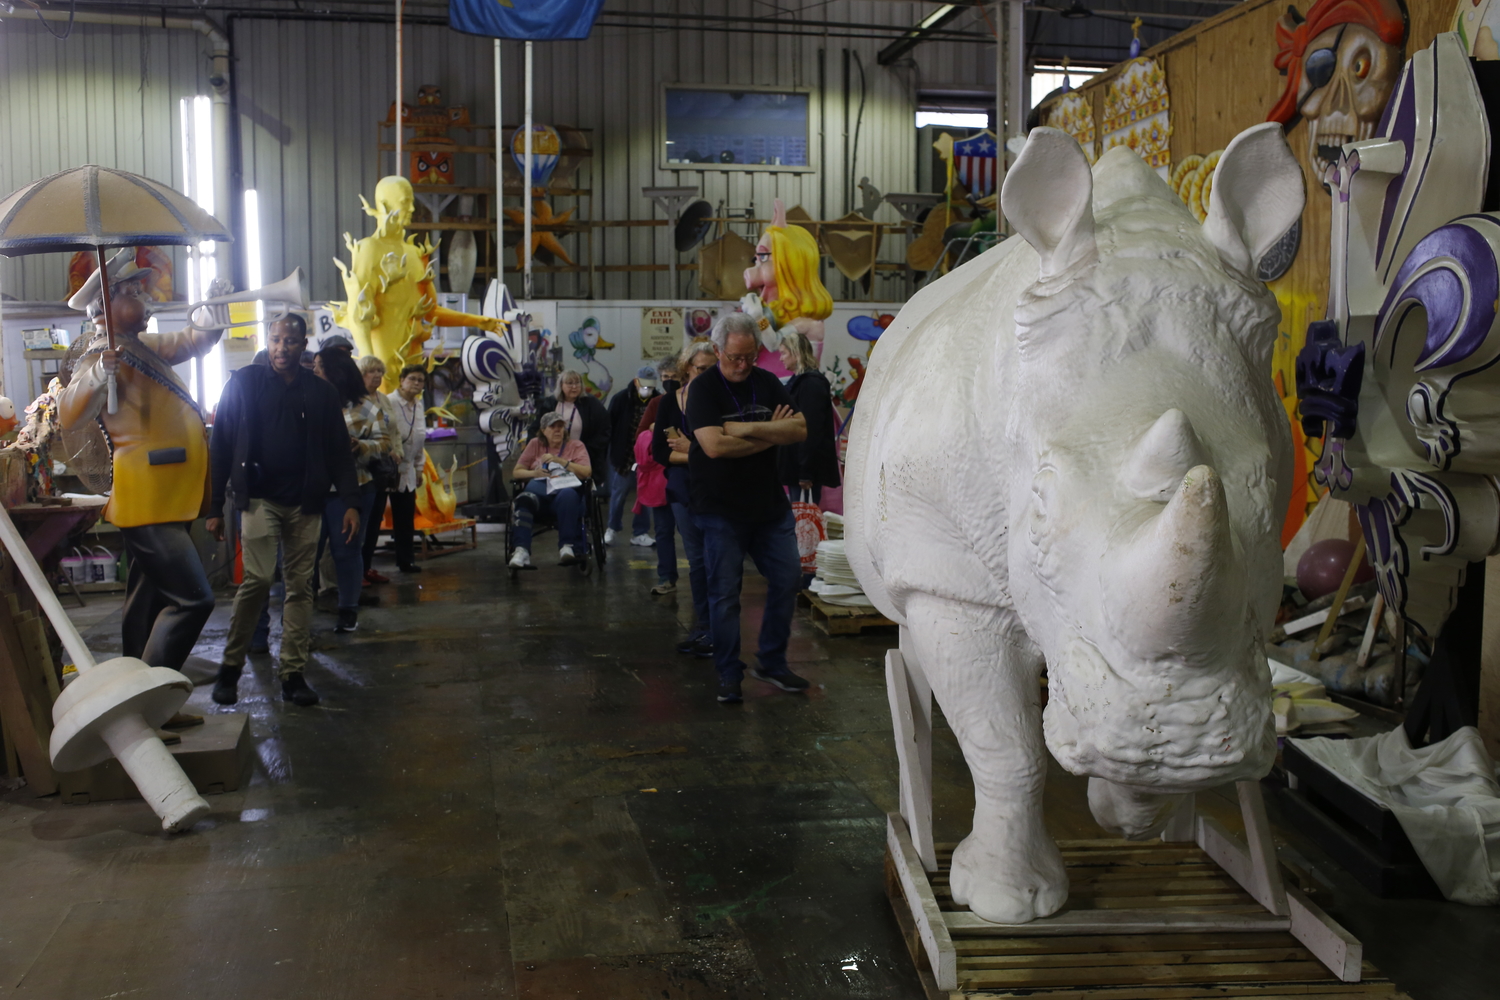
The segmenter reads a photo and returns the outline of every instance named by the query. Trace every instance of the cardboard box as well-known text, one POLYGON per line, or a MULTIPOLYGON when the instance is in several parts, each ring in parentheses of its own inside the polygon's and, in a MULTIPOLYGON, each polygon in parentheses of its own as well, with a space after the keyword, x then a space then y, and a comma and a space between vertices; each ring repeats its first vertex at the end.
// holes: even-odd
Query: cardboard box
MULTIPOLYGON (((207 714, 203 725, 175 731, 181 736, 181 742, 167 747, 199 792, 204 795, 235 791, 239 788, 252 756, 247 713, 243 713, 207 714)), ((75 804, 142 797, 117 760, 112 758, 84 771, 57 773, 62 801, 75 804)))

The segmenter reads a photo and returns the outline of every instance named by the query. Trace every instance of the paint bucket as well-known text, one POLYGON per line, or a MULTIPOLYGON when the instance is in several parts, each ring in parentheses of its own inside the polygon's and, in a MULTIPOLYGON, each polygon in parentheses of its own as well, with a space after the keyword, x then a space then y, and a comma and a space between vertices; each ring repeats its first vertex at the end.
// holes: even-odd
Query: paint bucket
POLYGON ((60 568, 67 576, 70 582, 76 586, 89 582, 89 575, 90 571, 88 558, 81 553, 79 549, 74 548, 71 555, 65 556, 59 562, 60 568))
POLYGON ((116 557, 110 550, 102 546, 97 546, 90 549, 86 557, 89 571, 88 582, 95 583, 104 583, 114 580, 117 574, 116 557))

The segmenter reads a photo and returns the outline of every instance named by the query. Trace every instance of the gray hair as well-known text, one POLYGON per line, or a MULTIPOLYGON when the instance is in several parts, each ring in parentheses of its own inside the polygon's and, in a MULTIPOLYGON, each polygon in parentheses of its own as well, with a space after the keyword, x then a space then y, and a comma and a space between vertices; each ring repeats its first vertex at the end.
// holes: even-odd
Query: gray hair
POLYGON ((712 330, 711 337, 713 345, 720 351, 727 351, 727 338, 733 334, 742 334, 751 337, 759 347, 759 329, 756 321, 743 312, 729 312, 720 315, 712 330))
POLYGON ((679 374, 684 374, 699 354, 707 354, 714 357, 714 345, 708 341, 695 341, 685 348, 678 360, 679 374))

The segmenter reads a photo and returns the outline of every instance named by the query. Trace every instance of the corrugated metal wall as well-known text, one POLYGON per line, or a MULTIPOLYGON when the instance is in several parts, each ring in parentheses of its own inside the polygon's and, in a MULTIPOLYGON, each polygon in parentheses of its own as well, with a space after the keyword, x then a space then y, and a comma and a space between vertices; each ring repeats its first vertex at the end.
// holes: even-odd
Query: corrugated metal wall
MULTIPOLYGON (((595 156, 578 178, 592 177, 594 219, 650 219, 656 209, 639 192, 644 185, 698 185, 707 199, 768 216, 773 197, 804 206, 813 217, 834 218, 846 212, 844 130, 852 136, 859 100, 856 72, 846 119, 842 49, 855 49, 865 65, 866 101, 859 129, 857 172, 885 191, 913 190, 917 151, 912 116, 917 88, 935 84, 993 85, 992 46, 942 41, 919 46, 908 69, 883 69, 875 61, 887 41, 703 31, 654 20, 637 27, 598 27, 588 41, 535 44, 535 120, 593 129, 595 156), (818 91, 818 50, 827 49, 825 87, 811 97, 813 174, 659 169, 655 142, 662 83, 789 85, 818 91)), ((316 298, 342 294, 332 258, 344 254, 342 233, 369 231, 359 200, 393 164, 376 153, 377 129, 394 96, 394 28, 385 24, 239 19, 232 22, 244 185, 261 193, 264 273, 272 281, 299 264, 307 269, 316 298)), ((0 132, 9 146, 0 163, 0 191, 88 159, 179 183, 177 99, 206 91, 206 47, 194 32, 78 26, 67 43, 11 21, 0 28, 0 132)), ((441 26, 407 26, 407 98, 423 83, 439 84, 449 102, 467 104, 476 123, 493 122, 492 43, 441 26)), ((666 263, 669 243, 665 228, 602 229, 596 238, 596 263, 666 263)), ((909 26, 931 11, 929 5, 839 0, 809 10, 810 20, 909 26)), ((55 297, 65 289, 61 264, 43 260, 2 264, 6 289, 21 297, 55 297)), ((669 295, 666 273, 600 274, 594 283, 595 298, 647 298, 669 295)), ((522 44, 508 41, 503 50, 504 121, 511 125, 522 119, 522 44)), ((541 295, 580 295, 583 283, 571 275, 538 276, 541 295)), ((460 156, 460 183, 492 183, 482 157, 460 156)), ((766 9, 750 0, 723 0, 713 14, 765 17, 766 9)), ((668 5, 645 0, 614 0, 611 10, 660 11, 668 5)), ((875 288, 877 299, 902 293, 901 282, 875 288)), ((563 242, 581 260, 580 235, 563 242)), ((699 14, 701 5, 681 0, 678 11, 699 14)), ((972 15, 952 28, 984 27, 972 15)), ((572 199, 558 198, 557 209, 580 208, 572 199)), ((894 210, 884 206, 879 218, 895 222, 894 210)), ((900 259, 899 242, 881 256, 900 259)))
MULTIPOLYGON (((184 96, 208 93, 209 47, 205 37, 194 31, 76 24, 72 37, 62 42, 52 37, 42 25, 7 19, 0 27, 0 196, 48 174, 88 163, 117 167, 146 175, 182 188, 178 101, 184 96)), ((20 299, 61 299, 66 292, 66 257, 57 255, 0 259, 0 289, 20 299)))

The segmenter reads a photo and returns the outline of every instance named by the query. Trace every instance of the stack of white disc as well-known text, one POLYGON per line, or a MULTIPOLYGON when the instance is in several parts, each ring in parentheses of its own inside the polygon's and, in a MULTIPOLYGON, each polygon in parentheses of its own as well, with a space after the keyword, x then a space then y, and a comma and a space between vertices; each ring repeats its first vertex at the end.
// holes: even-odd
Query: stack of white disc
POLYGON ((827 603, 840 606, 873 607, 872 603, 864 593, 847 559, 844 540, 840 538, 821 542, 818 547, 816 576, 810 588, 827 603))
POLYGON ((825 511, 824 518, 826 537, 830 540, 841 540, 844 536, 844 522, 841 515, 825 511))

